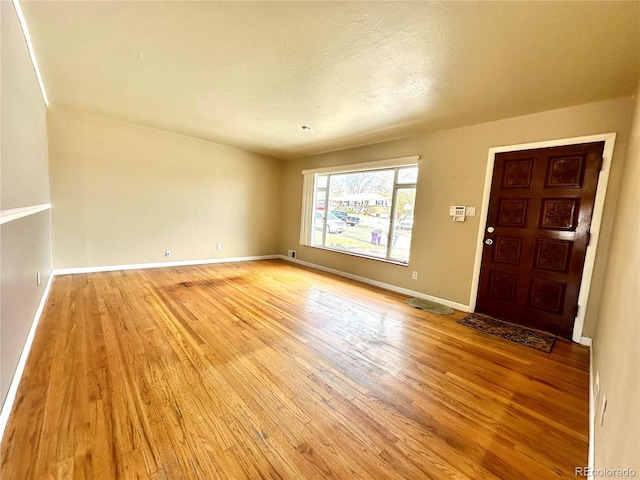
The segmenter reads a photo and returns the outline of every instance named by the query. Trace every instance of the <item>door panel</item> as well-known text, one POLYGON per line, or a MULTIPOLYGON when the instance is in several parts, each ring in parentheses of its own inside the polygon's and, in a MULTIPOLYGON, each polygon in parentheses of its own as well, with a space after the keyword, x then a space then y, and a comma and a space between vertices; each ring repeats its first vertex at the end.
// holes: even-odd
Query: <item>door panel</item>
POLYGON ((577 308, 577 301, 586 251, 599 171, 601 167, 604 142, 496 154, 482 260, 476 311, 519 324, 551 332, 570 339, 577 308))

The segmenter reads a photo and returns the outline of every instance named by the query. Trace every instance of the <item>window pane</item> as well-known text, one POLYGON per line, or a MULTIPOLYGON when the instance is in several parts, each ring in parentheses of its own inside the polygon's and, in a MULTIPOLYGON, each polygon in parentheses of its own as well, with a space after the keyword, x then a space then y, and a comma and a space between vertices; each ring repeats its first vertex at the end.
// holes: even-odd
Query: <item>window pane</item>
POLYGON ((417 176, 417 167, 393 168, 342 173, 315 175, 315 199, 312 230, 313 246, 375 258, 404 262, 408 262, 411 237, 411 222, 415 197, 415 187, 407 185, 415 183, 417 176), (404 182, 400 189, 394 185, 394 179, 404 182))
POLYGON ((379 170, 363 172, 330 175, 328 204, 329 215, 336 217, 343 222, 344 231, 329 221, 327 225, 333 227, 328 229, 325 242, 325 247, 347 252, 380 258, 386 258, 387 252, 386 246, 390 224, 391 199, 393 188, 394 170, 379 170))
POLYGON ((324 215, 326 200, 326 190, 317 190, 315 196, 316 202, 314 211, 313 222, 313 246, 322 246, 322 232, 324 228, 324 215))
POLYGON ((393 182, 394 170, 380 170, 354 173, 336 174, 331 176, 330 189, 332 196, 340 197, 338 201, 349 202, 360 202, 367 201, 371 199, 380 199, 384 196, 390 197, 393 186, 393 182), (372 195, 377 193, 379 195, 372 195))
POLYGON ((413 184, 417 182, 418 172, 418 167, 405 167, 407 168, 402 168, 398 170, 398 181, 397 179, 398 184, 413 184))
POLYGON ((327 175, 323 175, 321 176, 317 176, 317 188, 325 188, 327 187, 327 183, 328 177, 327 175))
POLYGON ((414 210, 416 190, 415 188, 398 188, 396 192, 396 204, 394 220, 394 227, 392 239, 391 258, 403 261, 408 263, 409 258, 414 215, 413 217, 414 210))
POLYGON ((315 209, 319 211, 323 211, 325 209, 326 203, 326 190, 317 190, 315 198, 316 202, 315 207, 315 209))
POLYGON ((322 241, 324 224, 324 220, 322 214, 316 210, 315 215, 313 233, 313 246, 322 246, 322 241))

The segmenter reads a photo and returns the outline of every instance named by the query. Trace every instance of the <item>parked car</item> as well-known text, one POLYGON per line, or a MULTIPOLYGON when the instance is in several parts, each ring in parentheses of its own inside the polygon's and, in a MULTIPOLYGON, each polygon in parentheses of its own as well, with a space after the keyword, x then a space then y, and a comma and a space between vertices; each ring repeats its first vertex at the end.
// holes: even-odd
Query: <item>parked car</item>
POLYGON ((360 222, 360 218, 356 216, 350 215, 345 212, 338 210, 332 210, 331 213, 340 219, 344 221, 347 225, 354 226, 360 222))
POLYGON ((341 220, 345 220, 348 216, 348 215, 346 212, 338 210, 332 210, 330 213, 334 215, 341 220))
POLYGON ((345 220, 347 224, 347 225, 354 226, 360 223, 360 217, 351 215, 348 215, 345 220))
POLYGON ((399 228, 405 230, 411 230, 413 225, 413 215, 408 215, 405 219, 399 222, 399 228))
MULTIPOLYGON (((346 228, 346 222, 340 219, 332 213, 328 213, 326 222, 327 226, 328 233, 343 233, 346 228)), ((316 211, 315 215, 316 217, 315 228, 321 230, 324 218, 323 212, 316 211)))

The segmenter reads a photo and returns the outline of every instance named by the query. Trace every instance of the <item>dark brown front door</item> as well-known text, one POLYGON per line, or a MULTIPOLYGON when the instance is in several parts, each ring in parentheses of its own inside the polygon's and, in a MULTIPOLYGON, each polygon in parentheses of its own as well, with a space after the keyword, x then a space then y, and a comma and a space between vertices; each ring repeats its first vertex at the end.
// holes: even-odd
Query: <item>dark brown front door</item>
POLYGON ((476 311, 526 326, 551 332, 566 338, 571 338, 590 228, 599 171, 601 167, 604 142, 496 154, 483 252, 476 311))

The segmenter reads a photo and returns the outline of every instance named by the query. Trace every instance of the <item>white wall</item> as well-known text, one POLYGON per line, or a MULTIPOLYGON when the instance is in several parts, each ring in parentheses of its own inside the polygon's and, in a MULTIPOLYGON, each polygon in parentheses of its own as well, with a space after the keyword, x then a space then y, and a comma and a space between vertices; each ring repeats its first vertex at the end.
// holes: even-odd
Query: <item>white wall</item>
POLYGON ((636 476, 640 476, 640 327, 638 299, 640 292, 640 86, 635 101, 635 109, 619 193, 619 199, 612 230, 610 251, 603 283, 602 299, 593 338, 593 366, 594 376, 599 373, 600 381, 599 403, 596 407, 595 438, 595 468, 635 468, 636 476), (604 395, 607 397, 607 408, 603 423, 601 416, 604 395))
MULTIPOLYGON (((40 91, 22 31, 12 2, 3 1, 0 6, 1 26, 1 176, 0 209, 4 212, 11 209, 49 203, 49 186, 46 125, 46 107, 40 91)), ((5 223, 0 228, 0 258, 1 280, 0 303, 0 403, 4 403, 24 345, 51 272, 50 212, 46 210, 37 214, 5 223), (36 285, 36 275, 39 271, 41 275, 41 286, 36 285)))
POLYGON ((283 161, 237 149, 82 111, 51 106, 48 117, 51 172, 51 183, 54 265, 56 269, 271 255, 278 253, 281 216, 278 210, 283 161), (166 249, 173 251, 171 257, 163 256, 166 249), (219 242, 223 250, 215 249, 219 242))

